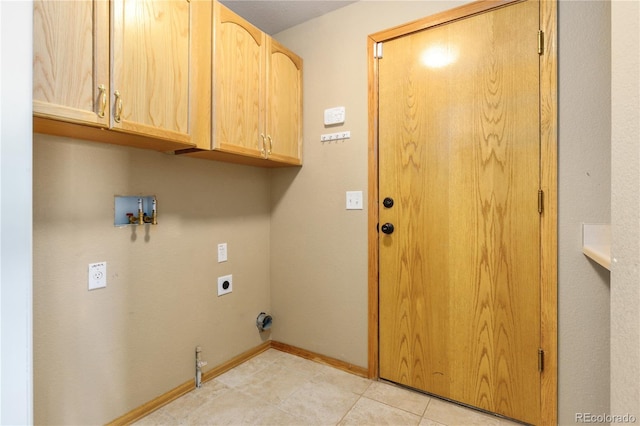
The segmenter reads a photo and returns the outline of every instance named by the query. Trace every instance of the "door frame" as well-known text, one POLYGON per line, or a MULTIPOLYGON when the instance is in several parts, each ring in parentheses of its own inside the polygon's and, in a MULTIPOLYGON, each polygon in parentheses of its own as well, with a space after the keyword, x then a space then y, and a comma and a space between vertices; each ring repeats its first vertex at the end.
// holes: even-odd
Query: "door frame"
MULTIPOLYGON (((540 0, 540 27, 543 32, 544 45, 540 58, 540 116, 541 166, 540 187, 544 194, 544 207, 541 217, 541 347, 544 352, 544 367, 541 374, 540 423, 546 425, 557 424, 557 371, 558 367, 557 346, 557 152, 557 0, 540 0)), ((378 215, 379 199, 378 174, 378 63, 374 56, 376 44, 419 31, 518 2, 523 0, 481 0, 370 35, 367 41, 368 66, 368 272, 368 376, 372 379, 379 379, 379 290, 378 215)))

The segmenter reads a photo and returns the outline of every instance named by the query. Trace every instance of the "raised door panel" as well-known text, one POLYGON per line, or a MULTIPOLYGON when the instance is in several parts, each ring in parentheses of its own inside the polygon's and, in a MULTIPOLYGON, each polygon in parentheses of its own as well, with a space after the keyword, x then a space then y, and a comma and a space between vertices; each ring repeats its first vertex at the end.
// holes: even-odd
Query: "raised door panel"
POLYGON ((190 55, 193 41, 191 22, 195 2, 184 0, 165 1, 161 0, 115 0, 113 4, 113 36, 112 40, 113 58, 113 72, 112 95, 113 103, 112 128, 186 143, 191 143, 190 98, 194 94, 190 93, 190 55))
POLYGON ((247 156, 264 157, 264 79, 265 57, 264 52, 265 34, 228 9, 216 2, 215 19, 215 41, 213 75, 213 134, 212 149, 242 154, 247 156))
POLYGON ((277 161, 292 164, 301 164, 302 120, 302 59, 276 41, 271 39, 268 58, 267 127, 268 138, 267 142, 268 158, 273 161, 277 161))
POLYGON ((109 3, 105 1, 50 1, 36 0, 33 5, 34 12, 33 75, 33 112, 35 116, 50 118, 72 122, 106 127, 109 123, 109 102, 108 98, 109 82, 109 3))

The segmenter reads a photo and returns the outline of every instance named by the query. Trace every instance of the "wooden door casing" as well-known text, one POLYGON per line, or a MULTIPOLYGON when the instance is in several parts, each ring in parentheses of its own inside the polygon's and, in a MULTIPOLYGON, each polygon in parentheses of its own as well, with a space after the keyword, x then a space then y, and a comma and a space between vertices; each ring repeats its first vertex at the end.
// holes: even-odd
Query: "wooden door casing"
POLYGON ((536 38, 539 27, 537 2, 527 1, 384 43, 384 58, 379 60, 379 199, 390 195, 397 201, 392 209, 380 207, 379 222, 394 222, 397 232, 380 238, 380 373, 381 377, 514 418, 537 424, 540 414, 540 374, 538 370, 538 350, 540 346, 540 217, 536 200, 540 183, 540 136, 538 56, 536 38), (450 55, 451 65, 431 69, 419 62, 419 55, 432 49, 450 55), (403 177, 397 181, 384 178, 400 170, 403 177))

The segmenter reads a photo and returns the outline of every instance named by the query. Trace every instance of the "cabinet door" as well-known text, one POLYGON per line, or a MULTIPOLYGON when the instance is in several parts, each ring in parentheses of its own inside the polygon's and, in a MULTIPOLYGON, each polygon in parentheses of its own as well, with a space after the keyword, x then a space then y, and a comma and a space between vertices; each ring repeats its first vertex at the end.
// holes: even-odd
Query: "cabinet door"
POLYGON ((220 4, 216 2, 214 14, 215 38, 213 76, 213 138, 212 149, 256 157, 265 156, 263 139, 266 138, 264 126, 264 102, 265 34, 242 18, 220 4))
POLYGON ((33 5, 34 15, 33 30, 34 34, 33 53, 33 114, 37 116, 72 122, 106 127, 109 123, 109 2, 104 0, 88 1, 56 1, 36 0, 33 5))
POLYGON ((269 136, 267 144, 267 152, 269 160, 293 164, 301 164, 302 121, 302 59, 274 40, 270 40, 268 63, 267 108, 267 132, 269 136))
POLYGON ((190 98, 195 95, 190 92, 190 55, 193 41, 191 23, 194 5, 198 3, 185 0, 115 0, 112 4, 112 21, 113 77, 111 97, 113 101, 111 126, 115 129, 188 143, 191 141, 190 98))

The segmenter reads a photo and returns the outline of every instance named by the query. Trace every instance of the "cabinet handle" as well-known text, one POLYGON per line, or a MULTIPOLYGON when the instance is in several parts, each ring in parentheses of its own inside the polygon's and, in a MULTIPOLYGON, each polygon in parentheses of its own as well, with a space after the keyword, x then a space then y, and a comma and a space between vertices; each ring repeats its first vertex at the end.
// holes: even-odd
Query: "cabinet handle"
POLYGON ((123 108, 121 95, 120 94, 118 90, 117 89, 114 93, 116 104, 116 108, 115 112, 114 117, 115 122, 120 123, 121 121, 122 108, 123 108))
POLYGON ((266 159, 266 153, 265 148, 266 144, 265 140, 265 136, 262 132, 260 135, 260 136, 262 140, 261 149, 261 155, 265 157, 266 159))
POLYGON ((104 84, 100 84, 98 87, 99 91, 100 103, 100 109, 97 115, 101 118, 105 116, 105 112, 107 100, 107 97, 106 88, 104 84))
POLYGON ((267 151, 267 155, 271 155, 272 151, 273 143, 272 138, 269 134, 267 137, 267 138, 269 142, 269 146, 267 151))

